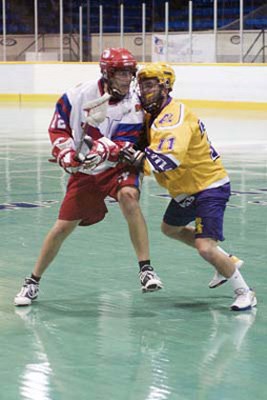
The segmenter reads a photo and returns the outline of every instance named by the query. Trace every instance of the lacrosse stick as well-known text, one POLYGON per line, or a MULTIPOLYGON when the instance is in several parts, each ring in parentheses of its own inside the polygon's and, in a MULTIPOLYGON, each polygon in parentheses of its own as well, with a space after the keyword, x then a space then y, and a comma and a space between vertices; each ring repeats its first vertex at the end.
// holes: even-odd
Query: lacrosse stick
POLYGON ((92 100, 85 104, 83 109, 88 113, 86 120, 82 128, 82 133, 81 138, 78 145, 76 149, 76 153, 75 157, 77 161, 83 161, 84 156, 81 151, 83 144, 86 144, 89 150, 92 148, 93 142, 87 134, 86 135, 87 127, 90 125, 96 127, 99 123, 103 122, 106 116, 106 107, 111 95, 105 92, 99 99, 92 100))

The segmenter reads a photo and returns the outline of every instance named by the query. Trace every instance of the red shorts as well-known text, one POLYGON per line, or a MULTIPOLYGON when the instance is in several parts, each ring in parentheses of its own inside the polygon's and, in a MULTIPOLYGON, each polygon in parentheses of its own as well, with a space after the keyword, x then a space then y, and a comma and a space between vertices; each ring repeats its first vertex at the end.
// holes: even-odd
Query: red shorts
POLYGON ((108 195, 117 200, 117 193, 119 189, 125 186, 133 186, 139 189, 140 187, 140 177, 138 172, 133 167, 120 164, 115 167, 96 175, 89 175, 81 173, 77 173, 70 176, 67 187, 67 190, 59 211, 59 219, 68 221, 81 220, 79 225, 84 226, 95 224, 103 219, 108 211, 104 200, 108 195))

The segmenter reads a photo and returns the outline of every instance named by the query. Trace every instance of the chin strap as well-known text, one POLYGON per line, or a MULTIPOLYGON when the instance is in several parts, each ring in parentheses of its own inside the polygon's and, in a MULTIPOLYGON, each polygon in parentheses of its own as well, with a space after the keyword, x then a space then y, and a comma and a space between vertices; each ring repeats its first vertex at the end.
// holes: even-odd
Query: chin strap
POLYGON ((123 99, 126 95, 127 94, 123 94, 117 89, 113 88, 109 86, 108 89, 108 91, 111 96, 111 102, 112 100, 115 101, 119 101, 123 100, 123 99))
POLYGON ((123 100, 123 98, 128 94, 122 94, 117 88, 113 88, 111 82, 111 78, 109 77, 103 76, 103 80, 106 86, 108 92, 111 97, 110 100, 113 101, 119 101, 123 100))

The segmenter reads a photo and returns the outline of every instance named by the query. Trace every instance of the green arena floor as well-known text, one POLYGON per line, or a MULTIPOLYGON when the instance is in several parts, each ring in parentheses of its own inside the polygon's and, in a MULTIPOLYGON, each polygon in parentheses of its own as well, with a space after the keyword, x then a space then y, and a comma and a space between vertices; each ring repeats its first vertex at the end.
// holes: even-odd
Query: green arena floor
POLYGON ((65 242, 61 252, 42 278, 39 299, 30 307, 13 307, 13 298, 20 288, 25 276, 30 274, 44 237, 54 222, 64 193, 67 176, 58 166, 47 162, 51 152, 47 129, 54 107, 1 107, 0 148, 0 220, 1 224, 0 259, 0 341, 1 345, 0 400, 265 400, 267 396, 266 370, 267 360, 266 334, 267 330, 267 112, 227 110, 196 110, 207 126, 210 138, 221 154, 232 181, 232 197, 226 212, 223 248, 246 261, 241 273, 257 293, 258 307, 250 312, 236 313, 229 310, 233 292, 228 284, 212 290, 207 287, 213 273, 212 268, 191 249, 164 237, 160 231, 161 218, 169 200, 165 193, 152 178, 146 178, 143 185, 141 205, 149 227, 152 263, 164 284, 164 290, 155 293, 141 294, 137 264, 128 234, 126 224, 116 203, 108 201, 109 212, 105 220, 91 228, 78 228, 65 242))

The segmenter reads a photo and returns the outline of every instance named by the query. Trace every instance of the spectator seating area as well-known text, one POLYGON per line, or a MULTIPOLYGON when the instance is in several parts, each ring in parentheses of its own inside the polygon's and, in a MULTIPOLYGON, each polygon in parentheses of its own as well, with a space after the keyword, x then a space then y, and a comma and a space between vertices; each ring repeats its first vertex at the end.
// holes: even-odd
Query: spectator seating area
MULTIPOLYGON (((96 0, 71 0, 63 2, 64 6, 64 33, 74 33, 79 31, 79 7, 83 5, 83 25, 85 34, 99 32, 99 7, 102 3, 103 11, 103 33, 112 33, 120 31, 120 3, 124 4, 124 32, 142 32, 142 3, 146 3, 146 32, 161 32, 165 30, 165 1, 147 0, 129 0, 108 2, 96 0)), ((32 34, 34 30, 34 3, 27 0, 6 0, 6 26, 7 34, 32 34)), ((38 33, 59 33, 59 0, 38 0, 38 33)), ((244 29, 267 29, 267 5, 263 5, 263 0, 253 0, 244 2, 244 29)), ((239 29, 239 0, 218 0, 218 29, 239 29)), ((213 29, 213 0, 193 0, 193 31, 213 29)), ((169 0, 169 31, 188 31, 188 0, 169 0)), ((1 11, 0 22, 2 32, 2 9, 1 11)))

